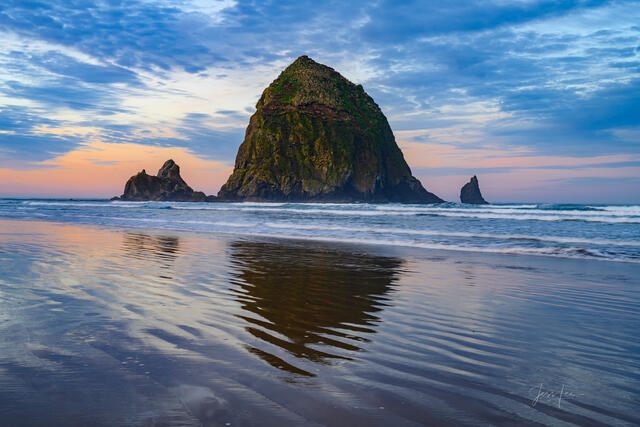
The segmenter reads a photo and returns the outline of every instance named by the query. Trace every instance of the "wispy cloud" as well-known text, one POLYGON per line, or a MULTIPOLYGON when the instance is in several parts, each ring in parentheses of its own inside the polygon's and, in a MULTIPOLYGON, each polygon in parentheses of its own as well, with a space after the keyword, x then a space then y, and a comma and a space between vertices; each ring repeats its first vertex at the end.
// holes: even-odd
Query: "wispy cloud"
MULTIPOLYGON (((607 179, 602 168, 589 168, 588 162, 570 165, 571 159, 600 158, 613 155, 634 159, 640 152, 640 9, 635 1, 461 1, 457 2, 389 1, 368 2, 144 0, 121 2, 78 0, 28 2, 12 0, 0 4, 0 29, 5 49, 0 52, 0 166, 21 169, 44 166, 42 162, 76 150, 87 141, 185 148, 208 159, 231 164, 260 91, 295 57, 304 53, 335 68, 364 87, 381 106, 406 151, 407 159, 423 179, 436 183, 454 168, 466 171, 508 167, 511 173, 530 177, 529 159, 548 159, 548 166, 571 167, 607 179), (469 164, 475 149, 484 160, 469 164), (491 155, 496 159, 492 167, 487 163, 491 155)), ((576 176, 571 185, 586 187, 576 176)))

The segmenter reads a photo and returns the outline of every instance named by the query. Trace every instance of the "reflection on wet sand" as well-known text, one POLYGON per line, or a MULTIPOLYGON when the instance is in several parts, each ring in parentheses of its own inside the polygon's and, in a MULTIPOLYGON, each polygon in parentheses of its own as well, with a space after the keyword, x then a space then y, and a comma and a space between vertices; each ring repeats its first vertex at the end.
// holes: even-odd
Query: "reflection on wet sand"
POLYGON ((270 346, 277 346, 295 357, 325 364, 332 359, 350 359, 348 353, 361 350, 358 343, 368 341, 380 319, 377 314, 385 307, 386 295, 391 291, 402 263, 401 259, 302 246, 293 251, 290 246, 271 242, 255 242, 237 241, 230 244, 230 257, 235 267, 232 282, 236 287, 232 289, 246 313, 236 315, 250 324, 245 329, 263 343, 262 348, 246 345, 249 350, 273 366, 295 374, 313 375, 286 362, 269 351, 270 346))
POLYGON ((479 254, 435 253, 287 240, 251 240, 176 232, 168 236, 148 230, 135 232, 55 223, 0 220, 0 426, 137 425, 369 425, 373 426, 456 425, 640 425, 637 413, 638 366, 637 313, 640 306, 639 270, 637 265, 617 265, 613 275, 607 263, 479 254))
MULTIPOLYGON (((164 270, 171 269, 173 265, 173 261, 179 256, 179 238, 170 236, 163 236, 151 235, 140 233, 125 232, 123 236, 123 246, 127 254, 135 259, 143 261, 151 261, 164 270)), ((159 276, 164 278, 171 279, 171 277, 159 276)))

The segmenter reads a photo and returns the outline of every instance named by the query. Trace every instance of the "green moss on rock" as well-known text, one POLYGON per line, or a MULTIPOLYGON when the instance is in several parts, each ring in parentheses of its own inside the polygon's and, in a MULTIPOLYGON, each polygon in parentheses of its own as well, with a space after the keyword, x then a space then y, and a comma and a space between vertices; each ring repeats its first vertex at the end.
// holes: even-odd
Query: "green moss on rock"
POLYGON ((443 201, 424 189, 418 180, 414 178, 396 142, 389 124, 378 106, 360 85, 353 84, 332 69, 303 55, 283 71, 280 75, 263 93, 247 128, 244 142, 239 148, 233 173, 219 193, 220 198, 231 200, 324 201, 348 201, 434 203, 443 201))

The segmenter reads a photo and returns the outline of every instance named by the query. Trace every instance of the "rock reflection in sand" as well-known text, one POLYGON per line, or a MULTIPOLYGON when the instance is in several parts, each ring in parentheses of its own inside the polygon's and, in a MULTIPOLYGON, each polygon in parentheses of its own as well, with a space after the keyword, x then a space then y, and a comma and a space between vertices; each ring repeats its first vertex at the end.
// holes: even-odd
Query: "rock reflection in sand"
POLYGON ((246 330, 261 341, 260 347, 247 344, 247 348, 273 366, 296 374, 313 375, 286 362, 269 350, 277 346, 297 358, 302 358, 321 363, 327 363, 332 359, 349 359, 348 353, 360 350, 359 343, 369 340, 379 319, 377 313, 384 308, 387 294, 391 291, 402 261, 392 257, 385 257, 307 247, 301 247, 292 251, 290 247, 270 242, 249 242, 237 241, 230 244, 230 256, 234 265, 232 283, 237 286, 232 289, 245 312, 237 315, 248 323, 246 330))

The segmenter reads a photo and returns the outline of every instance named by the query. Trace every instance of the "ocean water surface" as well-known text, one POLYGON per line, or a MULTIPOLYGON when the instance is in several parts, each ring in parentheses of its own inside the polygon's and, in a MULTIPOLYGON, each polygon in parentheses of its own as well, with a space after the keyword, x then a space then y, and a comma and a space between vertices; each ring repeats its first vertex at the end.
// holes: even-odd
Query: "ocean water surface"
POLYGON ((639 207, 631 206, 502 205, 481 207, 445 206, 126 203, 102 201, 2 200, 0 208, 0 425, 352 425, 638 425, 640 401, 640 322, 639 207))
POLYGON ((640 262, 640 205, 580 205, 534 204, 466 205, 451 203, 432 205, 370 204, 226 203, 185 203, 51 200, 0 200, 0 217, 16 219, 36 219, 124 227, 182 230, 217 234, 224 233, 271 237, 293 237, 301 239, 394 246, 403 246, 464 251, 523 254, 633 262, 640 262))

